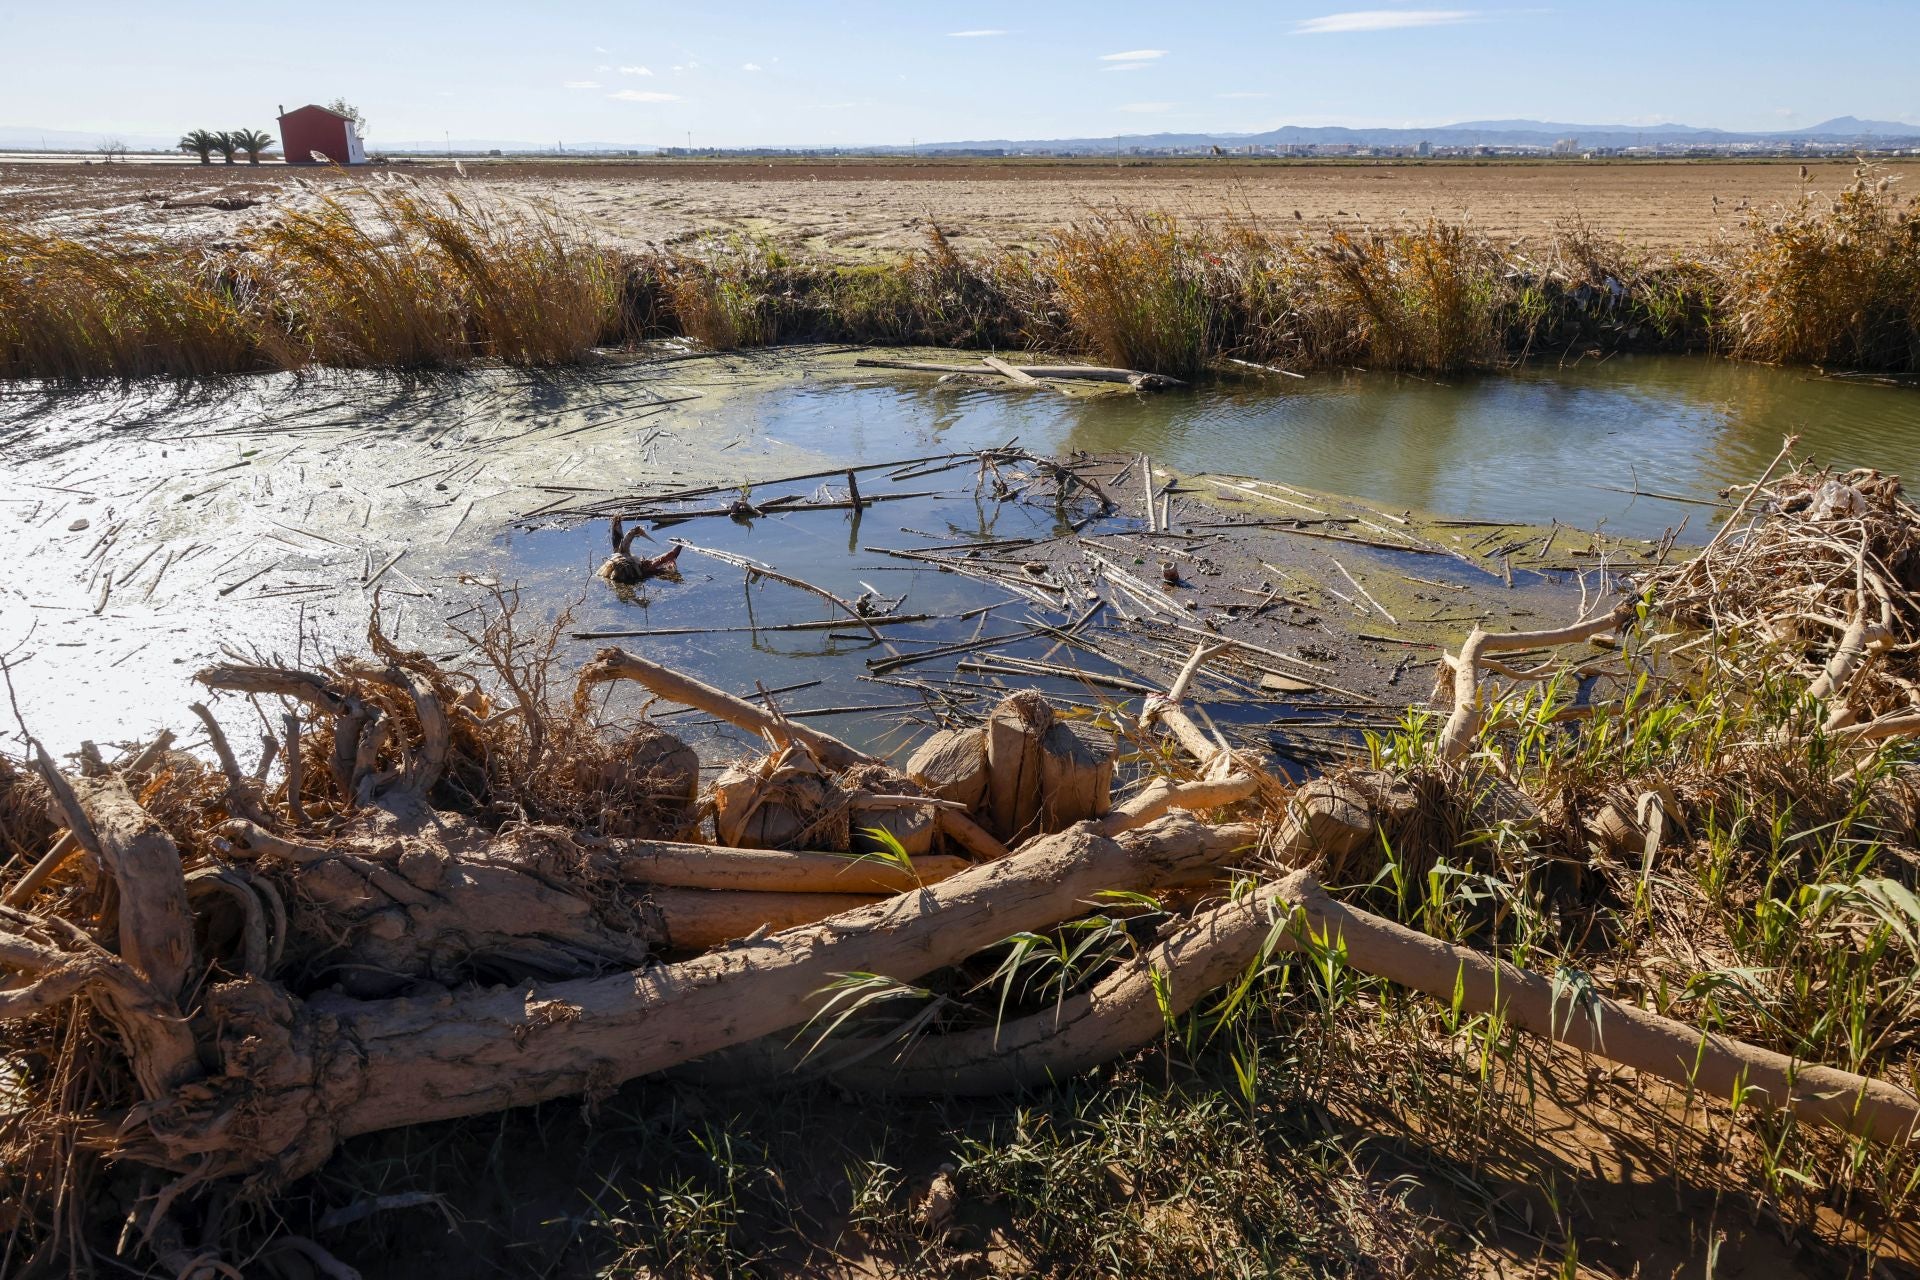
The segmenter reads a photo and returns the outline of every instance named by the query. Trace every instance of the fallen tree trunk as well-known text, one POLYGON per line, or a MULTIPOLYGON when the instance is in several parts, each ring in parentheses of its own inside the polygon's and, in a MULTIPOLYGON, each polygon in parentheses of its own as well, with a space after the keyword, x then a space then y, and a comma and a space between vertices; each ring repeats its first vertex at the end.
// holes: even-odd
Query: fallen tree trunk
POLYGON ((834 1045, 822 1057, 845 1056, 858 1064, 838 1070, 825 1060, 819 1068, 847 1086, 918 1095, 990 1094, 1043 1085, 1084 1071, 1147 1044, 1165 1032, 1168 1021, 1276 952, 1328 946, 1341 948, 1350 967, 1451 1002, 1467 1012, 1493 1014, 1529 1032, 1740 1105, 1759 1103, 1881 1143, 1899 1146, 1920 1133, 1920 1099, 1886 1082, 1803 1061, 1688 1025, 1600 995, 1586 1000, 1558 995, 1551 979, 1332 900, 1311 873, 1299 870, 1249 896, 1201 914, 1179 932, 1061 1006, 995 1027, 912 1040, 888 1060, 886 1041, 834 1045))
POLYGON ((832 892, 741 892, 670 888, 652 891, 650 898, 661 914, 665 936, 663 946, 674 951, 704 951, 727 943, 810 924, 881 901, 881 895, 832 892))
POLYGON ((217 1168, 239 1172, 266 1166, 284 1179, 317 1168, 343 1137, 424 1121, 471 1115, 573 1094, 596 1095, 622 1082, 805 1021, 838 974, 867 971, 906 981, 955 962, 1017 931, 1046 927, 1080 912, 1096 892, 1117 888, 1145 888, 1216 865, 1254 837, 1249 826, 1210 827, 1180 816, 1112 840, 1083 827, 1039 839, 1004 860, 967 870, 944 882, 686 961, 595 978, 431 998, 360 1001, 323 994, 304 1004, 265 982, 247 980, 218 985, 206 997, 225 1069, 220 1074, 153 1102, 146 1132, 176 1168, 209 1157, 217 1168))
POLYGON ((604 853, 621 879, 665 887, 713 890, 749 890, 763 893, 822 894, 892 894, 945 880, 972 865, 964 859, 945 855, 919 854, 906 867, 874 857, 838 853, 732 848, 668 841, 612 841, 604 853))

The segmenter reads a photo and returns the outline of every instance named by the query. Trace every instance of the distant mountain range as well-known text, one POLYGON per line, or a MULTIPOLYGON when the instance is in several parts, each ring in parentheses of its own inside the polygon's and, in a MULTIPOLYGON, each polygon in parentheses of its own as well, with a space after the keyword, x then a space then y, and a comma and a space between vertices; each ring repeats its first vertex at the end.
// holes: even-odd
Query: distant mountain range
MULTIPOLYGON (((1001 139, 923 143, 912 149, 921 154, 986 150, 1111 154, 1140 149, 1348 144, 1360 146, 1410 146, 1425 141, 1434 146, 1547 147, 1562 139, 1577 138, 1583 148, 1688 144, 1706 146, 1809 143, 1893 145, 1920 142, 1920 125, 1841 116, 1804 128, 1769 131, 1733 131, 1676 124, 1634 125, 1580 124, 1519 119, 1472 121, 1429 128, 1365 128, 1286 126, 1255 133, 1159 133, 1061 139, 1001 139)), ((0 149, 92 151, 111 138, 137 150, 169 149, 175 139, 172 135, 92 132, 0 125, 0 149)), ((372 150, 401 154, 434 154, 451 148, 457 152, 552 152, 555 144, 500 139, 390 140, 372 138, 372 150)), ((567 153, 592 154, 658 150, 652 143, 592 141, 565 144, 567 153)), ((884 154, 909 152, 907 146, 837 147, 884 154)), ((795 146, 768 149, 814 149, 795 146)))
POLYGON ((1367 128, 1284 126, 1257 133, 1174 133, 1119 135, 1111 137, 1044 140, 989 140, 920 144, 919 152, 993 149, 1107 153, 1144 149, 1342 144, 1365 146, 1409 146, 1425 141, 1435 146, 1549 146, 1562 139, 1577 138, 1582 147, 1619 147, 1667 144, 1726 146, 1742 143, 1872 143, 1882 146, 1911 140, 1920 144, 1920 124, 1865 120, 1843 115, 1806 128, 1760 132, 1733 131, 1676 124, 1639 126, 1581 124, 1518 119, 1473 121, 1429 128, 1367 128))

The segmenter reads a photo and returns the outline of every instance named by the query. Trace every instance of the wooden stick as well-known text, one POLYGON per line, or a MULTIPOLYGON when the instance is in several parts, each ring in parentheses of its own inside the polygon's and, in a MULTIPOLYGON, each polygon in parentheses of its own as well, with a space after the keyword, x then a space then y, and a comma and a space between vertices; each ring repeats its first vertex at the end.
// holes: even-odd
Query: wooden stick
POLYGON ((946 808, 935 810, 935 820, 937 828, 981 862, 998 861, 1009 856, 1011 850, 964 812, 946 808))
POLYGON ((1379 603, 1337 558, 1329 557, 1333 564, 1368 603, 1395 626, 1399 625, 1397 619, 1379 603))
POLYGON ((738 726, 780 741, 798 742, 829 768, 844 769, 859 764, 874 764, 882 762, 817 729, 786 721, 765 709, 661 665, 618 648, 602 649, 581 672, 575 700, 583 699, 592 685, 622 679, 634 680, 665 699, 699 709, 738 726))
POLYGON ((1772 476, 1775 470, 1799 441, 1799 434, 1791 434, 1784 438, 1782 447, 1754 485, 1748 491, 1707 545, 1694 558, 1689 567, 1689 578, 1692 564, 1703 564, 1706 558, 1735 527, 1740 517, 1772 476))
POLYGON ((1456 760, 1465 754, 1483 719, 1478 697, 1478 675, 1483 653, 1519 650, 1578 642, 1619 631, 1634 619, 1633 601, 1624 601, 1608 613, 1553 630, 1496 634, 1474 627, 1457 657, 1443 657, 1452 671, 1454 707, 1440 738, 1440 754, 1444 759, 1456 760))
MULTIPOLYGON (((81 847, 71 827, 25 874, 0 897, 0 905, 20 907, 57 872, 74 850, 81 847)), ((163 730, 122 771, 127 777, 136 777, 150 769, 173 743, 175 734, 170 730, 163 730)))
POLYGON ((1019 384, 1034 386, 1041 385, 1040 380, 1024 371, 994 356, 987 356, 982 358, 982 363, 995 372, 1000 374, 1019 384))
POLYGON ((681 539, 671 539, 674 544, 740 568, 747 572, 750 581, 753 576, 765 577, 814 595, 829 602, 865 627, 868 632, 894 656, 899 656, 898 651, 867 616, 841 597, 805 580, 781 572, 751 558, 724 551, 701 547, 681 539))
MULTIPOLYGON (((849 625, 844 619, 833 619, 753 626, 735 626, 715 627, 693 626, 607 631, 577 631, 568 633, 571 638, 579 640, 596 640, 736 633, 794 632, 843 629, 849 625)), ((890 626, 944 619, 945 615, 925 614, 885 614, 872 616, 866 620, 870 626, 890 626)))
POLYGON ((299 716, 293 712, 285 712, 283 716, 283 731, 285 736, 286 782, 287 803, 290 820, 297 826, 304 825, 306 819, 302 805, 303 765, 300 752, 301 734, 299 716))
POLYGON ((681 951, 704 952, 734 940, 810 924, 884 900, 874 895, 827 892, 731 892, 692 888, 665 888, 652 891, 649 896, 665 923, 668 947, 681 951))
MULTIPOLYGON (((1164 375, 1111 367, 1078 365, 1028 365, 1015 367, 1022 373, 1038 379, 1060 379, 1123 382, 1140 389, 1156 389, 1184 385, 1180 380, 1164 375)), ((870 357, 855 360, 856 366, 940 373, 980 373, 980 366, 870 357)))

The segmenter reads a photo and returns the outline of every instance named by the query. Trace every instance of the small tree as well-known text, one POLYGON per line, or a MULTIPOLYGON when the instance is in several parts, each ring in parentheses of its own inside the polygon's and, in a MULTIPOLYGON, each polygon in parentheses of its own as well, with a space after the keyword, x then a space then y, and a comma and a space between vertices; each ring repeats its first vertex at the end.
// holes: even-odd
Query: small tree
POLYGON ((124 142, 116 138, 110 138, 102 141, 97 149, 103 157, 103 163, 112 163, 117 160, 124 163, 128 148, 124 142))
POLYGON ((229 132, 221 131, 211 135, 213 142, 213 148, 223 154, 224 164, 231 165, 235 163, 235 156, 239 148, 233 136, 229 132))
POLYGON ((202 165, 209 165, 211 153, 219 147, 216 135, 203 129, 197 129, 183 136, 177 144, 178 149, 197 154, 202 165))
POLYGON ((246 153, 250 165, 259 165, 261 153, 275 145, 271 136, 263 132, 249 128, 231 131, 227 136, 237 149, 246 153))
POLYGON ((357 133, 364 137, 366 133, 366 123, 365 118, 359 109, 348 102, 343 98, 337 98, 327 104, 327 109, 347 117, 353 121, 357 133))

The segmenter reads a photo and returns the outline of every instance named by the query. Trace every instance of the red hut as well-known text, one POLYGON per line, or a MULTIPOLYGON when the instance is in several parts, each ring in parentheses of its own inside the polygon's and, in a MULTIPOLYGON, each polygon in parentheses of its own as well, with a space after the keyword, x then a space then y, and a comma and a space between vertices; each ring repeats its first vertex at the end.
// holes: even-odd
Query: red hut
POLYGON ((282 109, 278 119, 285 162, 289 164, 331 163, 349 165, 366 163, 366 154, 356 121, 351 117, 326 107, 309 104, 288 112, 282 109))

